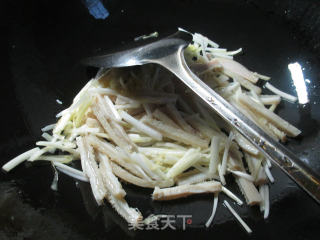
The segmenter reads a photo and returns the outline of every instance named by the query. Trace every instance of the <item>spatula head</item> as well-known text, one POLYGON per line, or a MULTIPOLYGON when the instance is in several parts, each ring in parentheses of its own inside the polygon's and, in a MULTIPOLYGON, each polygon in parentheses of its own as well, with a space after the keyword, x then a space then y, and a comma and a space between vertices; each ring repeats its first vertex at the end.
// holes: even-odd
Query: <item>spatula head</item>
POLYGON ((86 58, 82 60, 82 64, 90 66, 99 67, 109 68, 116 67, 126 67, 131 66, 140 65, 152 62, 152 60, 159 59, 163 57, 167 56, 175 52, 179 46, 186 46, 190 43, 192 39, 192 35, 186 32, 179 31, 174 34, 168 36, 161 39, 143 40, 129 44, 127 45, 125 50, 115 52, 92 57, 86 58))

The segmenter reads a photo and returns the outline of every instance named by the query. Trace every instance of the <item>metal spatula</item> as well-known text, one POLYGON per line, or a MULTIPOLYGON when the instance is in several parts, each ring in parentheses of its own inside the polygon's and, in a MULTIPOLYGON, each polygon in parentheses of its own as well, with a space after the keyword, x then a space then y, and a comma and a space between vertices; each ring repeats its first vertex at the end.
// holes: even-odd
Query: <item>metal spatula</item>
POLYGON ((124 51, 106 55, 88 58, 82 61, 85 65, 107 68, 124 67, 153 63, 161 65, 173 73, 186 85, 201 98, 226 121, 240 132, 246 138, 260 150, 264 155, 275 163, 290 177, 311 196, 320 204, 320 181, 318 177, 305 167, 299 158, 282 145, 270 137, 260 128, 203 82, 188 68, 184 58, 184 50, 192 40, 192 36, 185 32, 180 31, 166 38, 161 39, 152 43, 147 44, 124 51))

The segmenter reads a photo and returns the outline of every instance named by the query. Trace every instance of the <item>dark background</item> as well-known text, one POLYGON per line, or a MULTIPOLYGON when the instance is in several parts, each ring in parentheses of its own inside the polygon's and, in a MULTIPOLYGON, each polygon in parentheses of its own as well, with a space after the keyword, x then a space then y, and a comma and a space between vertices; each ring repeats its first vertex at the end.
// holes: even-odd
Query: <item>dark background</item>
MULTIPOLYGON (((105 20, 95 20, 80 0, 64 1, 0 1, 1 51, 1 100, 0 165, 33 146, 41 134, 40 128, 55 121, 55 114, 69 105, 74 96, 93 73, 78 63, 82 57, 123 45, 137 36, 157 31, 161 34, 173 32, 179 27, 202 33, 228 49, 244 48, 244 53, 236 58, 250 69, 272 76, 272 84, 295 95, 287 65, 297 60, 304 68, 305 77, 312 81, 308 85, 310 104, 304 107, 286 102, 281 104, 277 113, 304 131, 302 137, 289 141, 288 147, 317 172, 320 173, 319 154, 319 142, 320 98, 319 94, 320 8, 318 1, 252 1, 216 1, 194 1, 190 0, 168 1, 103 1, 111 15, 105 20), (57 105, 56 99, 63 101, 63 105, 57 105)), ((38 163, 32 167, 23 164, 8 174, 0 173, 0 239, 101 239, 134 237, 138 239, 183 237, 189 239, 196 237, 254 239, 318 239, 320 232, 320 207, 274 166, 272 172, 277 181, 271 186, 271 213, 267 221, 263 219, 257 208, 250 209, 233 205, 255 232, 249 237, 220 203, 217 214, 211 229, 205 229, 203 225, 209 217, 212 205, 212 196, 193 197, 171 203, 153 203, 150 199, 150 192, 126 185, 130 205, 140 208, 145 217, 150 213, 191 214, 193 222, 186 231, 128 232, 126 223, 108 206, 97 210, 87 184, 77 184, 65 175, 59 174, 59 192, 54 192, 49 188, 54 174, 48 164, 38 163)))

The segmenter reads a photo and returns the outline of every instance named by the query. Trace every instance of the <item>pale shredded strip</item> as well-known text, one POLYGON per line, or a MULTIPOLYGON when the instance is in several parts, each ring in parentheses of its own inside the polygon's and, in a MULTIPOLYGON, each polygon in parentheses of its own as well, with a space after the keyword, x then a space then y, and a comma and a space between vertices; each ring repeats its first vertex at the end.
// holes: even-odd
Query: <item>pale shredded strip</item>
POLYGON ((212 212, 210 216, 205 225, 206 225, 207 229, 211 224, 215 215, 218 203, 218 194, 215 194, 213 203, 213 207, 212 212))
POLYGON ((243 227, 248 233, 252 233, 252 230, 251 229, 243 220, 230 205, 225 199, 224 202, 225 205, 228 209, 235 217, 243 227))
POLYGON ((297 97, 293 96, 278 89, 268 82, 264 85, 264 86, 271 91, 276 94, 292 102, 293 102, 297 101, 297 97))

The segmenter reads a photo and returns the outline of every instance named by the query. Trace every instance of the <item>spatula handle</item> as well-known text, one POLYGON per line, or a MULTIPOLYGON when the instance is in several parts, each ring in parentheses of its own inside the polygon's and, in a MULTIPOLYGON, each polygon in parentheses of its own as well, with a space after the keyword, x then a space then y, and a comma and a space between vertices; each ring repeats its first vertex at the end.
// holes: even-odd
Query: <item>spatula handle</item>
POLYGON ((185 61, 183 51, 183 46, 181 46, 176 53, 160 59, 153 61, 163 66, 172 72, 190 88, 194 92, 202 99, 225 120, 242 134, 247 139, 259 149, 263 154, 277 165, 303 189, 320 204, 320 182, 319 177, 306 167, 297 156, 290 151, 281 144, 273 139, 252 121, 243 114, 198 78, 188 67, 185 61))

